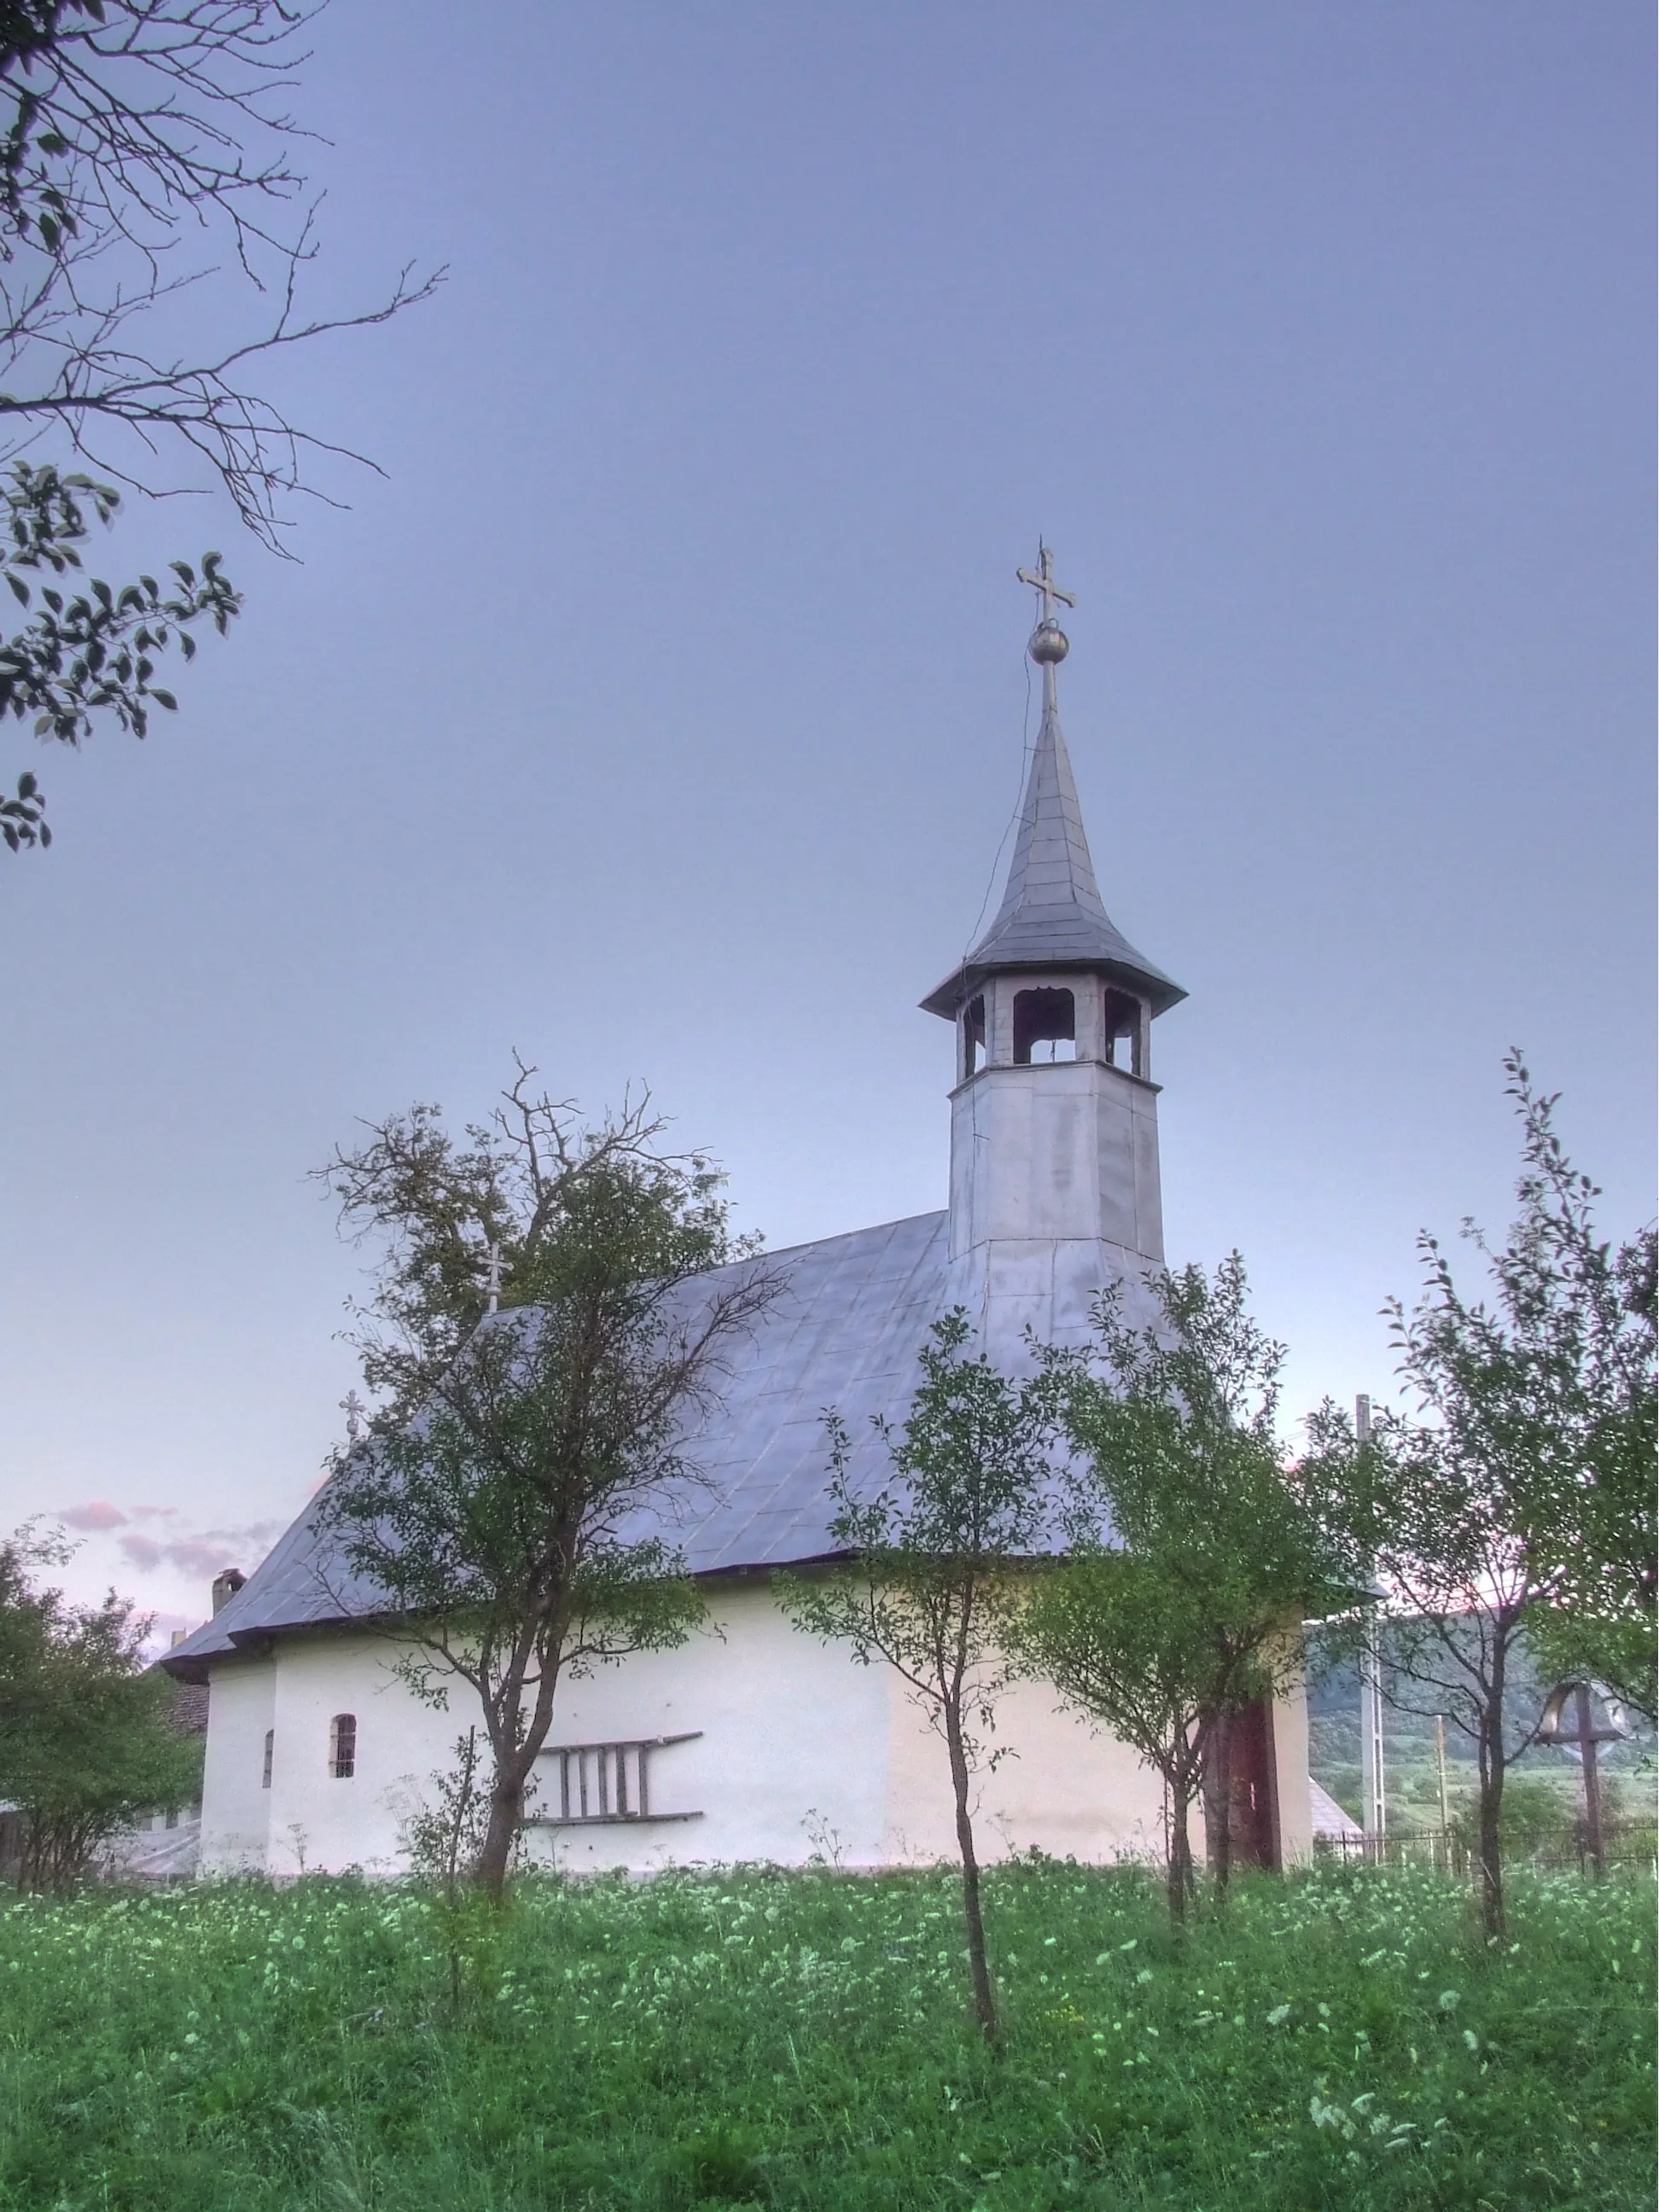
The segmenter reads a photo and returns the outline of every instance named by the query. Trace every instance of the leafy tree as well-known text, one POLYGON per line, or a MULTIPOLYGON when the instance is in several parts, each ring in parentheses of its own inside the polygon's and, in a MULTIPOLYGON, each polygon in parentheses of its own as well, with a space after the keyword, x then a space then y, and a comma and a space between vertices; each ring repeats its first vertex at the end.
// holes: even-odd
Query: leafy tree
POLYGON ((1522 1134, 1518 1213, 1505 1246, 1494 1249, 1471 1222, 1463 1230, 1488 1262, 1492 1303, 1465 1298, 1441 1244, 1426 1232, 1419 1241, 1425 1280, 1417 1304, 1389 1304, 1399 1371, 1413 1408, 1378 1416, 1370 1443, 1358 1443, 1344 1415, 1328 1405, 1310 1426, 1324 1480, 1346 1493, 1351 1525, 1390 1595, 1389 1698, 1405 1711, 1449 1715, 1475 1742, 1479 1781, 1475 1845, 1484 1928, 1494 1938, 1504 1929, 1501 1814, 1507 1773, 1532 1742, 1535 1712, 1515 1710, 1514 1680, 1530 1644, 1592 1657, 1650 1712, 1654 1641, 1653 1340, 1650 1237, 1639 1237, 1617 1256, 1595 1237, 1590 1207, 1595 1188, 1570 1165, 1553 1123, 1556 1098, 1538 1094, 1518 1053, 1504 1063, 1522 1134))
POLYGON ((21 1885, 65 1888, 86 1872, 99 1846, 143 1813, 185 1803, 200 1794, 201 1748, 169 1724, 172 1684, 147 1668, 142 1650, 150 1621, 112 1592, 99 1607, 71 1607, 59 1591, 37 1584, 35 1570, 65 1559, 68 1548, 25 1530, 0 1543, 0 1794, 21 1814, 21 1885))
POLYGON ((585 1129, 568 1106, 530 1090, 533 1071, 523 1066, 493 1121, 454 1139, 429 1106, 378 1125, 357 1152, 339 1152, 324 1174, 342 1200, 344 1222, 382 1240, 379 1288, 361 1331, 368 1380, 389 1394, 369 1439, 339 1454, 319 1511, 344 1570, 368 1583, 402 1651, 396 1670, 412 1690, 441 1708, 458 1685, 477 1697, 491 1762, 489 1811, 475 1873, 489 1894, 501 1895, 561 1680, 637 1650, 671 1648, 690 1634, 704 1610, 678 1553, 657 1534, 637 1533, 637 1516, 690 1477, 680 1444, 688 1423, 715 1397, 726 1358, 777 1287, 750 1243, 730 1237, 720 1176, 702 1155, 669 1156, 655 1147, 664 1125, 642 1103, 585 1129), (495 1245, 501 1310, 490 1313, 483 1285, 483 1237, 495 1245))
POLYGON ((1656 1622, 1659 1589, 1659 1538, 1656 1533, 1656 1232, 1648 1227, 1612 1254, 1594 1239, 1586 1202, 1595 1193, 1588 1182, 1562 1214, 1589 1321, 1584 1376, 1588 1383, 1583 1468, 1571 1502, 1570 1540, 1562 1547, 1561 1572, 1553 1600, 1533 1621, 1529 1632, 1534 1660, 1552 1678, 1599 1680, 1650 1721, 1659 1717, 1656 1622))
POLYGON ((1193 1887, 1189 1810, 1201 1790, 1207 1800, 1210 1858, 1224 1891, 1231 1870, 1232 1723, 1243 1708, 1279 1693, 1301 1674, 1301 1620, 1354 1588, 1353 1559, 1322 1499, 1285 1462, 1274 1428, 1284 1352, 1249 1316, 1244 1263, 1235 1252, 1210 1277, 1196 1264, 1152 1278, 1158 1318, 1138 1329, 1126 1323, 1115 1286, 1097 1302, 1096 1346, 1048 1354, 1048 1376, 1063 1390, 1066 1429, 1079 1455, 1070 1558, 1037 1579, 1015 1638, 1024 1664, 1053 1680, 1067 1700, 1128 1741, 1164 1778, 1169 1802, 1168 1894, 1173 1916, 1182 1917, 1193 1887))
MULTIPOLYGON (((142 738, 150 702, 171 708, 173 695, 151 682, 155 658, 175 641, 190 658, 190 623, 207 615, 221 632, 241 605, 214 555, 171 565, 175 582, 164 592, 149 577, 116 589, 95 580, 69 601, 51 584, 34 595, 20 569, 78 568, 88 515, 108 524, 125 486, 155 496, 219 485, 260 542, 280 552, 292 495, 325 495, 307 481, 307 462, 344 451, 295 426, 257 387, 253 372, 268 357, 335 330, 380 322, 428 295, 438 280, 402 272, 386 300, 356 316, 307 319, 298 296, 306 265, 315 255, 315 201, 290 160, 301 131, 285 110, 314 8, 279 0, 7 0, 0 9, 0 461, 14 465, 0 491, 9 586, 30 618, 0 646, 0 710, 32 720, 40 738, 76 745, 100 709, 142 738), (96 477, 18 458, 43 437, 61 436, 96 477)), ((0 799, 0 832, 11 849, 51 842, 38 779, 25 774, 14 796, 0 799)))
POLYGON ((851 1557, 825 1573, 779 1577, 780 1598, 800 1630, 848 1645, 860 1665, 878 1658, 895 1669, 945 1745, 952 1785, 975 2018, 988 2039, 998 2027, 987 1958, 973 1822, 973 1776, 1000 1754, 988 1747, 998 1700, 1012 1677, 1006 1649, 1022 1583, 1042 1543, 1052 1492, 1050 1455, 1056 1431, 1050 1392, 1043 1377, 1015 1382, 966 1350, 970 1333, 966 1314, 958 1308, 935 1324, 920 1359, 923 1376, 902 1431, 874 1419, 889 1451, 894 1480, 870 1499, 859 1496, 851 1437, 838 1416, 830 1414, 831 1537, 851 1557))

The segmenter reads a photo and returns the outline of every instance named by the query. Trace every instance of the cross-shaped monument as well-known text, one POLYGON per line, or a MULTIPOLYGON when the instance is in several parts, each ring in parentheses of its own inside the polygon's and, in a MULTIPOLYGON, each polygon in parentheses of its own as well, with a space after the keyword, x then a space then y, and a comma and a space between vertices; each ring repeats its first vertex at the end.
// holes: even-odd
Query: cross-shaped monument
POLYGON ((1570 1680, 1558 1684, 1548 1694, 1534 1735, 1537 1740, 1577 1753, 1581 1760, 1585 1810, 1584 1836, 1586 1852, 1598 1877, 1604 1870, 1602 1813, 1597 1759, 1597 1746, 1622 1740, 1631 1733, 1617 1702, 1589 1681, 1570 1680), (1592 1701, 1593 1692, 1599 1694, 1606 1720, 1596 1725, 1592 1701), (1571 1711, 1572 1725, 1568 1726, 1568 1711, 1571 1711))
POLYGON ((362 1418, 368 1409, 353 1387, 338 1403, 346 1416, 346 1428, 349 1441, 355 1443, 359 1438, 362 1418))

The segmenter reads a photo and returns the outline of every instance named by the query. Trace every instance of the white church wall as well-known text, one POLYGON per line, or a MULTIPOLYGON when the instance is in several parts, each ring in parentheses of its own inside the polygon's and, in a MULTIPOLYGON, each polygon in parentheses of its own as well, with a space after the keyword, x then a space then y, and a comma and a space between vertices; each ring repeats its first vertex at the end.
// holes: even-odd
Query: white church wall
MULTIPOLYGON (((1156 1860, 1162 1855, 1162 1786, 1158 1777, 1129 1747, 1061 1707, 1053 1688, 1039 1682, 1018 1684, 1000 1703, 995 1735, 986 1739, 988 1750, 1006 1747, 1007 1756, 975 1778, 975 1827, 977 1854, 988 1863, 1030 1849, 1092 1864, 1127 1859, 1156 1860)), ((954 1802, 945 1745, 890 1669, 891 1784, 885 1856, 890 1862, 927 1863, 957 1856, 954 1802)))
POLYGON ((450 1711, 436 1711, 412 1694, 393 1674, 398 1648, 383 1637, 359 1634, 299 1634, 278 1643, 269 1872, 278 1879, 308 1870, 392 1874, 403 1863, 403 1829, 409 1813, 427 1790, 432 1771, 450 1763, 451 1746, 471 1717, 452 1692, 450 1711), (332 1722, 340 1714, 350 1714, 356 1721, 354 1771, 348 1778, 335 1776, 331 1761, 332 1722))
POLYGON ((262 1786, 264 1735, 272 1724, 276 1673, 275 1660, 237 1658, 216 1665, 212 1671, 204 1772, 199 1862, 204 1870, 219 1873, 264 1870, 266 1863, 270 1796, 262 1786))
MULTIPOLYGON (((885 1809, 887 1689, 883 1669, 867 1669, 792 1629, 763 1583, 731 1582, 711 1591, 711 1626, 676 1652, 641 1655, 561 1686, 551 1747, 689 1735, 651 1755, 653 1805, 701 1818, 532 1827, 526 1846, 532 1858, 579 1871, 757 1859, 801 1864, 820 1848, 840 1850, 849 1865, 879 1863, 885 1809)), ((446 1713, 418 1700, 392 1674, 398 1647, 372 1634, 331 1633, 281 1638, 273 1662, 216 1665, 210 1719, 204 1872, 260 1869, 280 1880, 307 1869, 392 1875, 404 1862, 403 1831, 412 1809, 432 1796, 432 1776, 452 1766, 455 1740, 474 1718, 465 1685, 453 1688, 446 1713), (356 1772, 343 1780, 330 1770, 331 1723, 343 1711, 356 1717, 356 1772), (259 1788, 265 1729, 274 1729, 272 1788, 259 1788)), ((558 1761, 544 1756, 538 1777, 540 1805, 557 1808, 558 1761)))
MULTIPOLYGON (((860 1668, 845 1654, 795 1630, 779 1609, 765 1579, 715 1584, 709 1592, 714 1627, 674 1653, 641 1654, 563 1689, 551 1741, 556 1744, 594 1743, 698 1731, 694 1739, 652 1753, 653 1806, 700 1814, 696 1820, 541 1828, 532 1832, 533 1854, 572 1871, 755 1860, 799 1865, 817 1851, 836 1851, 848 1866, 880 1863, 886 1799, 887 1689, 884 1669, 860 1668)), ((556 1809, 557 1761, 544 1758, 541 1803, 556 1809)))
MULTIPOLYGON (((685 1737, 650 1753, 653 1810, 699 1817, 532 1826, 526 1856, 573 1872, 757 1861, 799 1865, 820 1854, 851 1869, 954 1857, 954 1808, 944 1749, 894 1672, 796 1631, 761 1577, 711 1585, 711 1626, 676 1652, 640 1655, 562 1686, 550 1747, 685 1737)), ((473 1717, 465 1685, 453 1690, 448 1711, 434 1711, 395 1678, 396 1646, 368 1632, 283 1637, 270 1661, 230 1661, 214 1667, 204 1791, 203 1869, 210 1874, 260 1869, 280 1880, 309 1870, 392 1875, 404 1864, 404 1828, 473 1717), (355 1773, 341 1779, 331 1771, 331 1723, 342 1712, 356 1719, 355 1773), (271 1788, 260 1784, 265 1729, 274 1730, 271 1788)), ((976 1832, 987 1861, 1032 1847, 1090 1863, 1161 1856, 1162 1794, 1158 1778, 1123 1745, 1065 1711, 1046 1685, 1021 1684, 1001 1704, 996 1741, 1012 1753, 976 1781, 976 1832)), ((1282 1844, 1287 1862, 1310 1850, 1305 1705, 1298 1690, 1276 1708, 1273 1738, 1282 1844)), ((559 1760, 545 1754, 538 1767, 542 1814, 559 1810, 559 1760)))

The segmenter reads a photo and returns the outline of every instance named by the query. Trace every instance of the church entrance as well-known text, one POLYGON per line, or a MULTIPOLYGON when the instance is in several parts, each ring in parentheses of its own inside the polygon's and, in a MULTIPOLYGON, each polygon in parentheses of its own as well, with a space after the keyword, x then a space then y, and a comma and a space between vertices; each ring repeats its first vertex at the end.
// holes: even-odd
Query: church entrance
MULTIPOLYGON (((1232 1867, 1275 1869, 1279 1863, 1273 1753, 1273 1717, 1268 1702, 1261 1699, 1231 1715, 1227 1815, 1232 1867)), ((1205 1796, 1206 1827, 1211 1837, 1217 1835, 1222 1814, 1218 1791, 1206 1784, 1205 1796)))

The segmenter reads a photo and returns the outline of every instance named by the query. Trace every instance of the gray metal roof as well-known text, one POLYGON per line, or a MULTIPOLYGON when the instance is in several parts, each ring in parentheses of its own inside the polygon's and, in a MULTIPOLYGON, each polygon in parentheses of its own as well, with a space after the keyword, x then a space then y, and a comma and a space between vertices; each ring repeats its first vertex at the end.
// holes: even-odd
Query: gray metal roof
MULTIPOLYGON (((902 1421, 918 1380, 917 1358, 929 1328, 950 1304, 946 1215, 942 1210, 782 1251, 760 1263, 777 1272, 784 1285, 745 1343, 735 1346, 717 1405, 688 1437, 685 1455, 699 1476, 658 1514, 624 1532, 635 1537, 653 1529, 683 1550, 692 1572, 710 1573, 800 1562, 831 1553, 823 1413, 833 1408, 846 1420, 854 1442, 854 1479, 877 1487, 889 1471, 886 1450, 869 1425, 872 1413, 902 1421)), ((166 1656, 170 1670, 199 1676, 202 1662, 281 1630, 337 1622, 380 1610, 376 1590, 348 1573, 316 1530, 314 1499, 216 1616, 166 1656)), ((690 1298, 710 1297, 730 1274, 720 1269, 687 1286, 690 1298)))
POLYGON ((1105 969, 1150 999, 1154 1013, 1162 1012, 1187 994, 1127 942, 1106 912, 1096 879, 1066 748, 1055 708, 1046 705, 1027 782, 1018 830, 1002 903, 987 931, 951 976, 921 1003, 925 1009, 953 1019, 963 998, 996 969, 1090 967, 1105 969))

